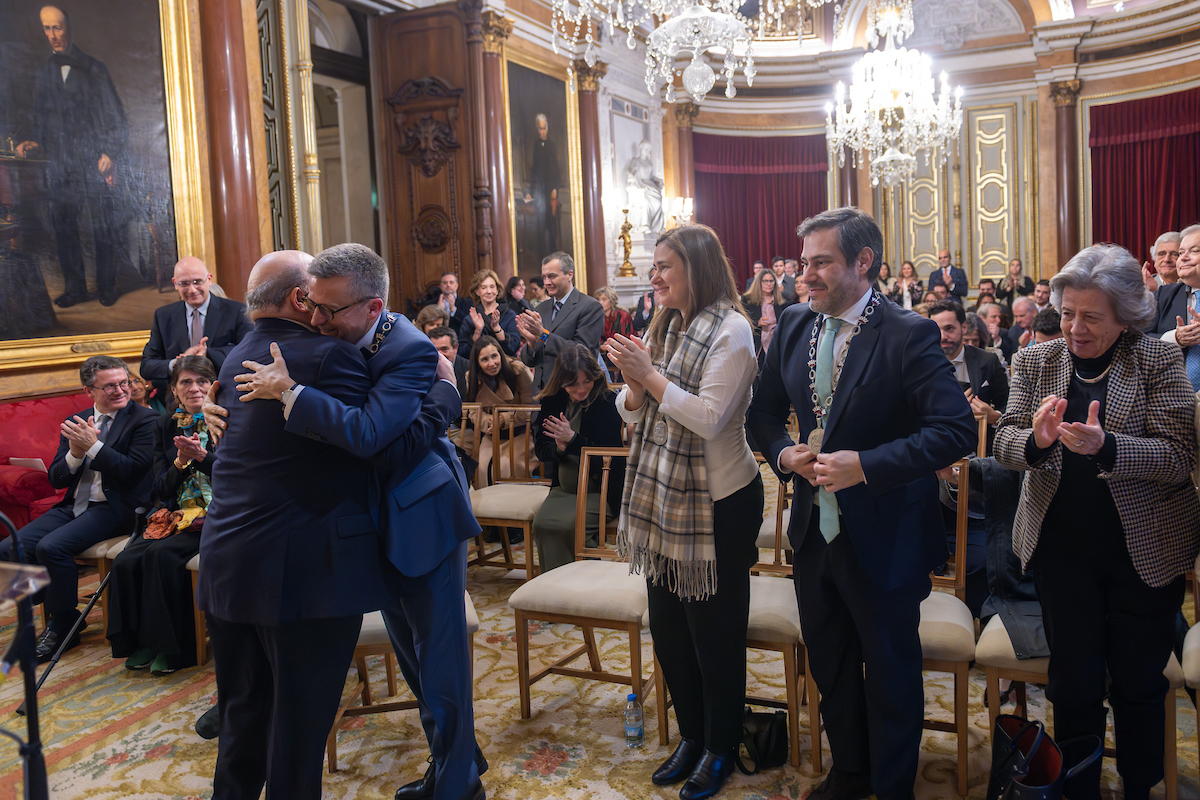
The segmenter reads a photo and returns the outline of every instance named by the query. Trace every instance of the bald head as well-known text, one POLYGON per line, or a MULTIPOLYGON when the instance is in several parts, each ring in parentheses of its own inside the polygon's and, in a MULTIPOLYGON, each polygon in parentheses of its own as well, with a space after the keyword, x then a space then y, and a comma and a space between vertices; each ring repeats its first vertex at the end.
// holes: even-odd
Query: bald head
POLYGON ((203 262, 194 256, 185 256, 176 263, 173 274, 173 283, 182 300, 192 307, 199 308, 208 300, 211 287, 212 276, 203 262))
POLYGON ((44 34, 55 53, 66 53, 71 47, 70 25, 68 15, 56 6, 48 5, 41 8, 39 16, 44 34))
POLYGON ((300 289, 300 293, 306 293, 308 285, 307 268, 313 257, 305 252, 294 250, 283 250, 269 253, 259 260, 253 267, 247 283, 246 300, 248 314, 251 320, 262 318, 279 318, 288 319, 308 325, 311 317, 310 312, 300 303, 295 289, 300 289))

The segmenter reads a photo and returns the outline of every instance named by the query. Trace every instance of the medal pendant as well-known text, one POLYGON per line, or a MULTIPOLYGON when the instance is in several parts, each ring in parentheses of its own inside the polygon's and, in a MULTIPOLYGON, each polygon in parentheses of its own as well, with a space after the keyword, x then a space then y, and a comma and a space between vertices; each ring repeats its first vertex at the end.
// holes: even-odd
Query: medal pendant
POLYGON ((815 455, 820 455, 823 440, 824 430, 820 428, 816 428, 808 435, 807 444, 811 452, 815 455))
POLYGON ((664 420, 658 420, 655 425, 652 434, 652 441, 659 446, 665 445, 667 440, 667 429, 664 420))

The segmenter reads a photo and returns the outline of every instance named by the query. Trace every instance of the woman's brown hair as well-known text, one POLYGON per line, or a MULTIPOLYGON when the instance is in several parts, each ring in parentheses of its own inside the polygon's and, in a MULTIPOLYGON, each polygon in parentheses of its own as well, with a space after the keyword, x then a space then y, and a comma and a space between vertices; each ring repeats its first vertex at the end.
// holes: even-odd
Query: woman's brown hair
POLYGON ((736 281, 728 259, 717 235, 710 227, 700 224, 690 224, 677 227, 661 235, 656 242, 656 246, 665 245, 679 255, 685 269, 688 288, 688 305, 684 310, 662 308, 655 314, 648 331, 648 338, 652 351, 658 352, 663 345, 671 320, 680 315, 685 328, 698 313, 714 303, 724 300, 731 304, 737 313, 745 315, 736 281))
POLYGON ((607 379, 594 354, 588 347, 579 343, 569 343, 560 351, 549 379, 542 391, 535 399, 540 400, 552 396, 577 381, 579 372, 583 372, 589 380, 594 381, 594 386, 584 402, 587 406, 608 391, 607 379))

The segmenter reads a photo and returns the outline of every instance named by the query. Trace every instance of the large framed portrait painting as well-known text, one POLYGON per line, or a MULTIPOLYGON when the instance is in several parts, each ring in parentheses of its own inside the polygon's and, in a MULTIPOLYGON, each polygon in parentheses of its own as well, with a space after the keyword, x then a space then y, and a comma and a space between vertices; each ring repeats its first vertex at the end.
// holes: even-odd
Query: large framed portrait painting
POLYGON ((184 0, 70 0, 52 5, 40 0, 6 0, 0 4, 0 371, 12 368, 16 351, 53 364, 54 342, 79 354, 94 352, 124 353, 135 347, 117 345, 123 335, 147 330, 156 307, 179 299, 170 277, 179 254, 204 255, 203 234, 196 235, 199 219, 192 211, 201 196, 188 16, 184 0))
POLYGON ((580 150, 575 95, 568 90, 566 69, 515 51, 508 51, 506 77, 510 164, 514 236, 515 272, 525 276, 540 274, 541 259, 554 252, 563 251, 574 257, 582 250, 582 198, 580 150))

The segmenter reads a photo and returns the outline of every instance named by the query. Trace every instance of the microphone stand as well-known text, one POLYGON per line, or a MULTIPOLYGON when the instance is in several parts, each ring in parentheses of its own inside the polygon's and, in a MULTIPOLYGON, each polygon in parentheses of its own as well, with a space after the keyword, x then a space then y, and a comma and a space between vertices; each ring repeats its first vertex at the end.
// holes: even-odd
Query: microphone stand
MULTIPOLYGON (((18 743, 23 762, 24 784, 24 800, 49 800, 48 780, 41 740, 37 700, 37 693, 40 683, 35 684, 36 664, 32 596, 27 595, 16 600, 17 622, 14 645, 20 654, 19 662, 24 678, 26 730, 27 742, 6 729, 0 728, 0 734, 7 736, 18 743)), ((7 516, 0 511, 0 522, 9 532, 11 544, 10 561, 19 564, 23 563, 22 556, 15 526, 7 516)))

